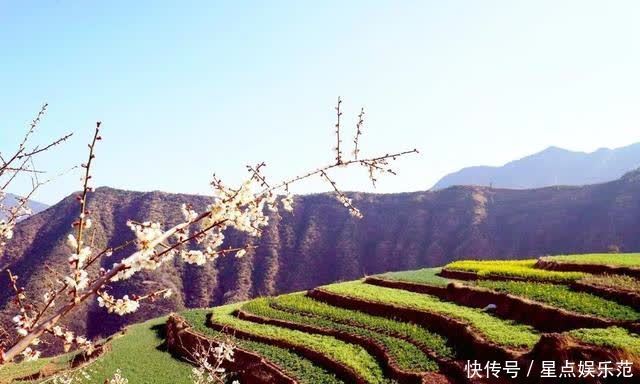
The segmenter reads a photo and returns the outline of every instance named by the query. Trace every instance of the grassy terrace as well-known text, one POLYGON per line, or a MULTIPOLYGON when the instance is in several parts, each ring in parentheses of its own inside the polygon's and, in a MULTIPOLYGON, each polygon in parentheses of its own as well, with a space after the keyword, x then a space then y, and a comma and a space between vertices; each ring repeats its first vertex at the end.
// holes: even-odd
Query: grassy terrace
MULTIPOLYGON (((167 318, 159 318, 128 327, 127 332, 122 336, 115 337, 110 343, 111 349, 88 366, 87 370, 92 378, 81 382, 86 383, 102 384, 105 378, 110 378, 119 367, 130 383, 191 384, 189 377, 191 373, 192 365, 174 358, 168 353, 158 348, 163 344, 164 340, 161 334, 161 329, 167 318)), ((63 364, 69 361, 71 354, 54 358, 0 368, 0 383, 11 382, 10 379, 35 373, 45 365, 50 363, 63 364)))
POLYGON ((600 265, 614 265, 620 267, 640 267, 640 253, 588 253, 590 254, 578 255, 562 255, 546 257, 543 259, 559 263, 595 264, 600 265))
POLYGON ((589 275, 581 272, 564 272, 543 270, 534 268, 536 262, 535 258, 527 260, 488 260, 484 261, 476 260, 472 260, 456 261, 445 266, 446 269, 473 272, 477 273, 481 277, 497 276, 511 278, 518 278, 549 282, 566 283, 578 280, 589 275))
POLYGON ((47 368, 54 371, 68 369, 70 361, 73 357, 73 353, 67 354, 50 358, 42 358, 34 362, 22 363, 18 364, 12 363, 0 366, 0 384, 3 384, 12 382, 22 382, 15 379, 29 376, 37 373, 46 366, 47 368))
POLYGON ((264 298, 254 300, 244 305, 242 309, 250 313, 260 316, 301 324, 308 325, 345 332, 353 335, 357 335, 381 343, 402 369, 415 372, 422 372, 437 371, 438 367, 436 363, 422 352, 414 345, 406 341, 370 330, 366 328, 356 327, 338 323, 322 318, 306 316, 300 314, 283 311, 270 306, 271 299, 264 298))
POLYGON ((412 282, 436 286, 445 286, 451 282, 451 279, 444 278, 437 275, 441 270, 441 268, 426 268, 422 269, 410 271, 390 272, 375 276, 386 279, 400 281, 412 282))
POLYGON ((252 351, 258 354, 282 368, 289 376, 295 378, 300 384, 314 384, 318 383, 335 384, 344 384, 344 382, 331 373, 307 359, 285 349, 262 343, 245 340, 236 340, 236 345, 247 350, 252 351))
POLYGON ((603 275, 592 275, 580 280, 580 282, 608 288, 616 288, 614 289, 629 291, 640 295, 640 280, 624 275, 611 275, 605 274, 603 275))
POLYGON ((599 265, 611 265, 625 267, 640 267, 640 253, 626 253, 620 254, 604 253, 602 254, 590 254, 568 255, 561 255, 544 258, 547 260, 562 263, 596 264, 599 265))
MULTIPOLYGON (((315 365, 309 360, 285 349, 262 343, 246 340, 234 339, 235 344, 239 347, 256 353, 262 356, 281 367, 289 376, 294 378, 299 382, 305 384, 325 383, 330 384, 343 384, 344 382, 331 373, 319 366, 315 365)), ((213 339, 220 339, 221 333, 206 326, 206 316, 212 311, 208 309, 199 309, 186 311, 181 314, 189 323, 194 330, 213 339)))
POLYGON ((308 334, 303 332, 275 326, 254 323, 236 318, 231 314, 245 303, 238 303, 215 308, 209 311, 213 314, 212 321, 219 325, 231 327, 257 336, 261 336, 275 341, 279 340, 311 349, 320 353, 352 369, 367 381, 374 384, 388 382, 376 360, 360 346, 349 344, 328 336, 308 334))
POLYGON ((540 336, 532 327, 516 324, 510 321, 499 319, 477 309, 461 306, 448 302, 444 302, 433 296, 365 284, 358 281, 323 286, 325 290, 341 295, 358 299, 394 305, 437 313, 466 322, 477 330, 489 341, 507 347, 530 348, 539 340, 540 336))
POLYGON ((579 329, 568 332, 569 335, 584 342, 601 346, 619 348, 629 352, 637 356, 640 356, 640 336, 636 334, 631 333, 625 329, 617 327, 611 327, 604 329, 600 328, 592 329, 579 329))
POLYGON ((399 335, 417 344, 428 348, 434 352, 439 356, 449 358, 454 357, 454 352, 446 343, 446 339, 423 328, 414 324, 396 321, 384 317, 374 316, 358 311, 335 307, 319 301, 312 299, 301 294, 290 294, 277 297, 273 299, 272 306, 310 316, 328 319, 334 322, 374 330, 380 333, 392 335, 399 335))
POLYGON ((143 383, 147 382, 160 383, 192 383, 189 378, 192 368, 190 364, 173 358, 171 354, 158 348, 164 343, 161 329, 166 322, 166 317, 162 317, 129 327, 127 332, 124 336, 114 339, 111 343, 111 351, 91 365, 93 383, 102 384, 104 378, 112 376, 116 369, 121 368, 124 376, 132 383, 143 383))
POLYGON ((479 280, 476 285, 486 288, 523 297, 550 305, 556 307, 584 314, 591 315, 614 320, 639 320, 640 314, 630 307, 587 293, 571 291, 567 286, 555 284, 530 282, 510 281, 499 281, 479 280))

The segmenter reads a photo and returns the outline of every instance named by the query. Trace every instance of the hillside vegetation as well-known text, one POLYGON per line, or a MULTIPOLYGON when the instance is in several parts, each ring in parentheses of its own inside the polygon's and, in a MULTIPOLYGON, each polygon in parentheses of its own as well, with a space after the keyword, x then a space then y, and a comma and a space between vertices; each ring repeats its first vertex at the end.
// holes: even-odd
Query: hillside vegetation
MULTIPOLYGON (((260 296, 299 291, 334 282, 351 280, 388 271, 408 270, 445 265, 454 260, 529 257, 567 253, 571 251, 605 251, 612 245, 625 249, 640 249, 640 237, 631 228, 640 227, 640 197, 636 192, 640 186, 640 173, 632 173, 614 182, 577 188, 569 187, 519 191, 469 187, 457 187, 440 191, 393 194, 349 194, 365 217, 361 220, 354 219, 327 194, 297 196, 293 213, 270 217, 270 226, 256 243, 257 247, 241 259, 222 258, 204 268, 177 261, 114 287, 114 296, 147 292, 146 281, 156 281, 178 293, 170 300, 143 307, 134 316, 112 317, 94 303, 84 307, 68 321, 73 331, 93 337, 102 337, 118 331, 125 325, 144 321, 172 311, 213 306, 245 300, 260 296)), ((64 266, 68 257, 64 240, 77 213, 74 197, 70 196, 52 207, 19 223, 13 240, 0 257, 0 268, 9 267, 19 278, 27 290, 37 296, 43 292, 44 282, 51 275, 46 266, 64 266)), ((99 187, 87 203, 92 215, 95 247, 120 244, 132 237, 125 220, 162 222, 166 228, 181 219, 180 204, 191 203, 199 212, 208 201, 207 197, 156 192, 141 193, 99 187)), ((6 308, 10 296, 7 290, 0 290, 0 322, 9 325, 14 311, 6 308)), ((228 246, 243 244, 244 240, 235 232, 227 234, 228 246)), ((110 266, 132 250, 124 249, 104 261, 110 266)), ((559 272, 555 276, 572 280, 583 275, 559 272)), ((0 287, 7 287, 7 274, 0 274, 0 287)), ((532 268, 521 268, 518 273, 538 273, 532 268)))

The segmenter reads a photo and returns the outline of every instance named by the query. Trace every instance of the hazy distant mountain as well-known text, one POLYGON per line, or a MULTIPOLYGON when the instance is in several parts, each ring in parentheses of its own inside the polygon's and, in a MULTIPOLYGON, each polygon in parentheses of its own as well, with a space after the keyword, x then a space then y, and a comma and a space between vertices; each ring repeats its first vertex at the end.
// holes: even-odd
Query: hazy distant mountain
POLYGON ((456 185, 492 186, 498 188, 526 189, 557 185, 582 185, 598 183, 614 180, 619 178, 627 172, 637 169, 640 165, 640 142, 628 146, 614 149, 602 148, 590 153, 572 151, 556 147, 550 147, 538 153, 508 163, 500 167, 484 166, 468 167, 445 176, 434 185, 433 189, 441 189, 456 185))
MULTIPOLYGON (((50 206, 48 205, 37 201, 31 200, 28 204, 34 214, 38 213, 44 210, 50 206)), ((6 207, 10 207, 15 206, 18 202, 18 198, 15 194, 7 193, 2 203, 6 207)), ((2 213, 0 211, 0 218, 2 217, 2 213)))

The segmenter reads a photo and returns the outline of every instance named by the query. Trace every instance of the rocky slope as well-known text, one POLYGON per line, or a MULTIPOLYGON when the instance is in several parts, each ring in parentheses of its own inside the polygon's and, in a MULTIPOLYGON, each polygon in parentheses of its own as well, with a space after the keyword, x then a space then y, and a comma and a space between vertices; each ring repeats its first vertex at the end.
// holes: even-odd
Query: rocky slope
MULTIPOLYGON (((141 311, 126 317, 110 316, 93 302, 70 319, 76 330, 95 336, 111 333, 122 325, 187 307, 206 307, 257 296, 300 290, 335 281, 352 279, 385 271, 441 265, 458 258, 510 258, 550 254, 604 251, 613 244, 625 251, 640 251, 640 172, 632 172, 613 182, 581 187, 555 187, 531 190, 509 190, 480 187, 455 187, 440 191, 380 195, 359 193, 350 194, 365 216, 362 220, 353 219, 330 195, 322 194, 297 197, 294 212, 271 218, 272 224, 257 242, 258 248, 243 258, 222 258, 214 265, 200 267, 184 264, 179 260, 155 272, 141 275, 115 287, 116 294, 145 292, 159 284, 172 288, 179 293, 170 299, 143 306, 141 311)), ((64 240, 76 215, 77 205, 71 196, 54 206, 19 223, 13 240, 0 258, 0 269, 8 267, 20 276, 22 285, 30 292, 40 292, 50 275, 46 268, 65 269, 68 255, 64 240)), ((133 236, 125 224, 127 219, 160 221, 169 227, 180 218, 179 204, 189 202, 199 209, 205 206, 208 197, 154 192, 145 193, 99 188, 88 203, 94 219, 96 246, 117 245, 133 236)), ((14 311, 6 308, 10 294, 5 288, 0 290, 0 313, 5 322, 14 311)), ((104 261, 107 266, 128 254, 129 249, 114 255, 104 261)), ((229 244, 242 242, 238 235, 230 233, 229 244)), ((7 280, 4 272, 0 278, 0 287, 6 287, 7 280)))

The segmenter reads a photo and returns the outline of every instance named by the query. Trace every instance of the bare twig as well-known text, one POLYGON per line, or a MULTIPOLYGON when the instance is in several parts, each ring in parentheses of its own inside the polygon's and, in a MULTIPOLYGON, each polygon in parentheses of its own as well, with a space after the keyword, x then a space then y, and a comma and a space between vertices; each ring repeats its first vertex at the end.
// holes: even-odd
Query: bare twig
POLYGON ((342 112, 341 111, 341 105, 342 101, 340 97, 338 97, 337 106, 335 107, 337 119, 335 126, 336 140, 336 145, 335 149, 336 153, 336 161, 337 165, 342 163, 342 154, 340 144, 341 144, 340 133, 340 125, 342 112))
MULTIPOLYGON (((387 166, 389 161, 408 154, 417 153, 416 149, 361 159, 358 155, 364 111, 359 114, 356 129, 354 159, 344 159, 341 152, 340 125, 342 99, 338 98, 336 132, 336 161, 276 184, 269 184, 262 172, 265 162, 246 167, 251 174, 250 180, 237 189, 227 187, 214 175, 211 184, 216 191, 216 196, 205 212, 197 213, 188 205, 183 206, 184 221, 165 231, 161 230, 160 223, 127 223, 136 235, 137 239, 115 248, 107 248, 94 254, 92 241, 87 245, 84 239, 87 235, 84 231, 88 223, 87 196, 91 189, 89 185, 90 173, 96 143, 100 138, 98 121, 89 150, 88 162, 84 164, 83 193, 77 197, 80 203, 80 218, 75 222, 77 239, 70 235, 70 243, 76 253, 70 258, 72 275, 64 277, 60 288, 49 291, 42 309, 30 312, 29 323, 24 336, 5 352, 0 350, 0 363, 13 360, 44 333, 55 333, 60 337, 61 329, 56 324, 88 299, 98 296, 109 310, 120 314, 132 312, 125 306, 130 305, 136 309, 139 301, 153 299, 167 291, 161 290, 141 296, 133 295, 117 299, 107 293, 113 282, 123 280, 144 269, 155 269, 178 252, 186 262, 201 264, 216 257, 235 252, 238 257, 256 246, 249 242, 245 246, 222 249, 223 232, 228 228, 234 228, 253 236, 259 236, 263 227, 269 223, 265 214, 265 205, 271 209, 276 205, 276 192, 283 190, 288 193, 290 184, 318 175, 330 184, 340 202, 356 217, 362 217, 360 212, 329 176, 328 171, 353 165, 367 167, 371 179, 375 183, 374 172, 395 174, 387 166), (132 243, 138 244, 138 250, 106 270, 102 268, 91 277, 89 267, 103 257, 132 243), (185 250, 181 248, 194 240, 199 244, 206 240, 206 253, 198 250, 185 250), (54 310, 52 302, 66 293, 70 297, 54 310), (261 190, 256 193, 252 189, 256 182, 261 190), (82 288, 77 287, 82 281, 82 288)), ((292 210, 293 196, 289 194, 281 201, 285 210, 292 210)), ((74 341, 80 346, 79 336, 74 341)))
POLYGON ((361 112, 358 116, 358 121, 356 125, 356 133, 354 139, 354 149, 353 154, 355 161, 356 159, 357 161, 360 150, 359 149, 359 139, 362 134, 362 128, 364 124, 364 108, 361 108, 361 112))

